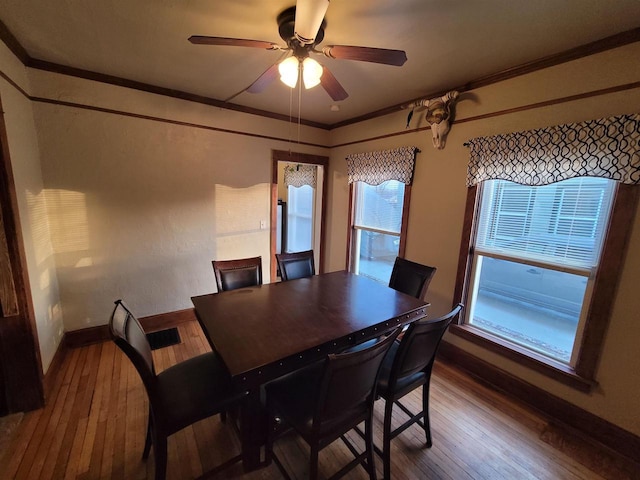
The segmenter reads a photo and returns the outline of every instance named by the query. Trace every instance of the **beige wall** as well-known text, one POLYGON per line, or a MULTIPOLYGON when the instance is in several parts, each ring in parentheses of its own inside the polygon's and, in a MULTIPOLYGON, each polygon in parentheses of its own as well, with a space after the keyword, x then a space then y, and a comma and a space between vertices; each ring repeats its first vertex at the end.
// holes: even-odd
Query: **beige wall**
MULTIPOLYGON (((0 93, 7 132, 9 153, 12 163, 20 220, 23 233, 25 252, 36 325, 40 346, 40 355, 44 372, 46 372, 57 349, 64 331, 63 320, 58 288, 58 283, 52 248, 40 163, 40 154, 33 115, 32 104, 27 97, 3 78, 0 78, 0 93)), ((24 91, 29 91, 29 84, 26 70, 6 48, 4 44, 0 43, 0 70, 24 91)))
MULTIPOLYGON (((640 43, 628 46, 461 94, 457 107, 457 123, 452 127, 445 150, 435 150, 432 144, 430 131, 404 133, 407 111, 342 128, 332 133, 331 167, 329 177, 331 181, 329 236, 331 242, 327 249, 329 271, 344 268, 345 263, 348 197, 345 158, 347 154, 412 145, 419 146, 411 200, 406 255, 409 259, 439 267, 426 297, 432 304, 431 313, 435 315, 445 312, 452 305, 466 194, 465 182, 468 151, 462 144, 473 137, 516 131, 640 111, 640 88, 547 106, 535 106, 536 103, 640 81, 640 43), (339 144, 396 133, 401 135, 340 147, 339 144), (479 119, 474 117, 526 106, 522 111, 479 119)), ((596 378, 598 386, 592 394, 581 393, 448 333, 446 340, 514 375, 636 434, 640 434, 640 358, 637 353, 637 340, 640 336, 640 320, 637 290, 640 272, 640 212, 637 212, 631 242, 596 378)), ((424 120, 416 124, 417 110, 411 127, 424 126, 424 120)))
MULTIPOLYGON (((43 72, 32 72, 33 89, 37 96, 96 106, 146 116, 142 119, 126 115, 36 102, 34 110, 42 154, 42 168, 66 329, 73 330, 107 323, 113 300, 123 297, 140 317, 192 307, 190 296, 216 291, 211 260, 238 258, 262 255, 265 282, 269 281, 271 149, 289 149, 287 141, 279 140, 283 122, 191 103, 43 72), (276 138, 258 138, 255 133, 276 138)), ((326 131, 306 127, 302 133, 302 141, 326 143, 326 131)), ((323 154, 327 149, 316 147, 298 147, 304 153, 323 154)))
MULTIPOLYGON (((0 79, 0 93, 4 105, 29 265, 42 351, 49 357, 58 340, 61 302, 65 330, 105 324, 115 298, 125 298, 140 316, 191 307, 190 296, 215 290, 210 260, 261 254, 265 260, 268 254, 268 230, 260 230, 260 220, 269 220, 271 149, 289 149, 282 122, 36 70, 26 72, 5 49, 0 54, 0 69, 34 96, 127 112, 135 116, 29 101, 4 79, 0 79)), ((547 106, 534 104, 640 80, 640 44, 635 44, 462 94, 458 103, 457 118, 444 151, 434 150, 429 132, 405 132, 406 111, 328 132, 304 127, 301 140, 319 145, 293 148, 304 153, 330 155, 326 272, 345 268, 348 196, 344 157, 349 153, 412 145, 419 146, 409 221, 407 258, 439 267, 428 294, 434 316, 446 310, 452 303, 466 190, 465 179, 468 151, 462 144, 469 138, 640 111, 640 88, 547 106), (476 116, 525 107, 524 110, 480 119, 476 116), (339 146, 360 139, 362 143, 339 146), (368 139, 398 133, 378 140, 368 139)), ((640 216, 636 216, 633 236, 597 376, 599 386, 591 395, 580 393, 454 336, 447 336, 447 340, 517 376, 634 433, 640 435, 640 356, 634 354, 640 333, 636 287, 640 265, 640 216)))

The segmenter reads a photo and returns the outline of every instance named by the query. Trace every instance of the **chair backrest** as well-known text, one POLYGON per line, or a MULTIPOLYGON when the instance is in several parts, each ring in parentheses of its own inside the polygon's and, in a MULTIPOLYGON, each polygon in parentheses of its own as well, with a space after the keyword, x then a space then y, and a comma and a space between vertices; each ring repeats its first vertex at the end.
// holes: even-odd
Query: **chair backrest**
POLYGON ((436 271, 436 267, 427 266, 398 257, 396 258, 389 282, 389 287, 412 296, 419 299, 423 299, 428 288, 430 282, 436 271))
POLYGON ((392 365, 389 380, 389 387, 392 391, 397 381, 421 371, 426 371, 432 366, 441 340, 447 328, 464 306, 460 302, 452 311, 436 319, 425 319, 414 322, 409 326, 401 340, 392 365))
POLYGON ((250 258, 220 261, 212 261, 217 287, 219 292, 260 285, 262 284, 262 265, 261 256, 250 258))
POLYGON ((151 349, 144 331, 139 322, 122 300, 117 300, 109 322, 110 331, 112 338, 116 344, 127 356, 132 362, 142 379, 150 399, 155 395, 156 374, 151 349))
POLYGON ((292 280, 300 278, 309 277, 315 275, 314 255, 312 250, 293 253, 276 254, 277 261, 283 281, 292 280))
POLYGON ((397 329, 393 333, 380 339, 370 347, 364 349, 346 353, 328 355, 326 359, 314 416, 313 427, 316 431, 322 429, 322 425, 330 422, 337 417, 341 417, 347 412, 359 413, 365 411, 369 405, 373 404, 375 396, 376 383, 382 362, 391 345, 401 330, 397 329))

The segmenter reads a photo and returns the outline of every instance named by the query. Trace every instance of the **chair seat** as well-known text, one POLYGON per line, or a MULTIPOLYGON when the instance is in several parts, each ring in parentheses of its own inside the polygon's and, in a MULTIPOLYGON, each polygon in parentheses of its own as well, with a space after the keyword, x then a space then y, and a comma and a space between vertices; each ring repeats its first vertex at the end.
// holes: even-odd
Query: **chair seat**
POLYGON ((158 395, 162 402, 162 411, 167 412, 162 420, 165 424, 168 431, 175 432, 195 422, 224 410, 244 396, 244 392, 235 393, 228 373, 217 355, 213 351, 187 360, 166 369, 157 376, 158 395))
MULTIPOLYGON (((140 376, 149 400, 149 407, 146 438, 142 458, 146 461, 152 448, 154 448, 155 480, 166 480, 167 460, 167 441, 169 436, 196 422, 220 413, 224 413, 239 402, 248 392, 235 392, 229 374, 215 353, 211 352, 187 360, 170 367, 156 375, 152 352, 144 330, 137 319, 122 300, 117 300, 109 322, 109 330, 114 341, 130 360, 140 376)), ((209 471, 212 475, 240 460, 239 455, 209 471)))
POLYGON ((386 399, 390 397, 399 398, 403 395, 402 391, 408 393, 420 385, 424 384, 427 380, 427 374, 422 371, 397 379, 395 389, 389 392, 389 382, 391 375, 393 363, 401 341, 395 340, 391 346, 382 364, 377 386, 377 395, 386 399))

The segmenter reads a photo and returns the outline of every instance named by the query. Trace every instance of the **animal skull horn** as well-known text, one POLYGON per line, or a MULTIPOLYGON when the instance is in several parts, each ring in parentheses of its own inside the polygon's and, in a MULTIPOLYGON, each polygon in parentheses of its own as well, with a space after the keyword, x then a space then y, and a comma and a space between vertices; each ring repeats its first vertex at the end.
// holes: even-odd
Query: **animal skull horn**
POLYGON ((431 99, 422 99, 412 103, 404 108, 413 108, 423 106, 427 108, 425 118, 431 128, 433 145, 437 149, 442 149, 445 147, 446 137, 450 129, 451 114, 452 108, 459 95, 458 91, 451 91, 442 96, 431 99))

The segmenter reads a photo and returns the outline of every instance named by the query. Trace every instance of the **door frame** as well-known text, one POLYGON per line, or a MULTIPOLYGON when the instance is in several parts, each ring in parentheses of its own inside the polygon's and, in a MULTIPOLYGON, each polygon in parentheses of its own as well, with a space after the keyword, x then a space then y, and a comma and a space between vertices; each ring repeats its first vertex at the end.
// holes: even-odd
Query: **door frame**
MULTIPOLYGON (((3 384, 0 388, 4 398, 0 402, 0 415, 40 408, 44 405, 44 395, 43 378, 36 324, 29 280, 13 172, 10 158, 4 114, 0 114, 0 257, 0 331, 0 380, 3 384)), ((0 98, 0 113, 4 111, 0 98)))
POLYGON ((328 176, 329 157, 282 150, 272 150, 272 170, 271 193, 271 212, 270 251, 270 270, 272 282, 277 278, 277 263, 275 258, 277 241, 277 211, 278 189, 278 162, 284 162, 317 165, 323 167, 321 201, 322 209, 320 219, 320 243, 319 260, 317 268, 319 274, 324 272, 324 256, 326 233, 326 209, 328 186, 327 180, 328 176))

